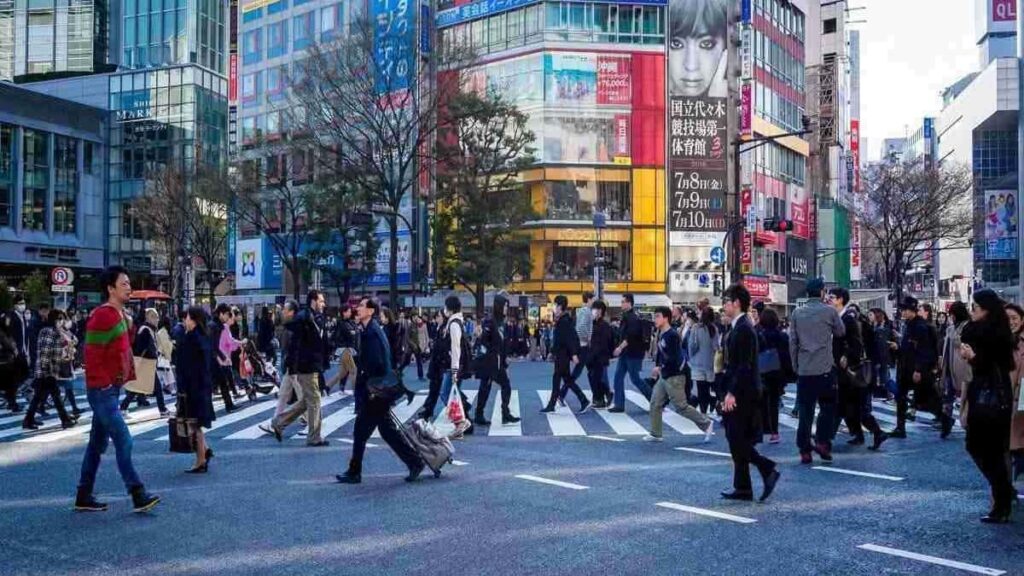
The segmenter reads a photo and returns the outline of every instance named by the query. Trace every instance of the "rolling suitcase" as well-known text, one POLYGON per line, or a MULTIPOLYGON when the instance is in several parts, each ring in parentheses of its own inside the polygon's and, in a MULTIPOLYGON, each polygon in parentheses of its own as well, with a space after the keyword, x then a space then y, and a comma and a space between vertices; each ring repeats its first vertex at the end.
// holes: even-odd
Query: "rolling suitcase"
POLYGON ((428 421, 421 419, 416 419, 406 424, 398 423, 396 417, 396 422, 406 438, 433 473, 435 477, 440 477, 443 466, 453 461, 454 447, 449 439, 440 433, 428 421))

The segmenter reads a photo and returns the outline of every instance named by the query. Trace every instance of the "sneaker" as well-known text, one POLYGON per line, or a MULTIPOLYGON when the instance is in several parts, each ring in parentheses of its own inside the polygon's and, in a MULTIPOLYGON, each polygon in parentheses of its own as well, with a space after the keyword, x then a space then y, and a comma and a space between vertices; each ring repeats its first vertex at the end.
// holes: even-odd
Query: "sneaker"
POLYGON ((141 513, 148 512, 160 502, 160 498, 158 496, 147 493, 143 487, 140 486, 133 489, 131 493, 133 504, 133 511, 136 513, 141 513))
POLYGON ((711 439, 714 434, 714 420, 709 420, 708 426, 704 431, 704 443, 710 443, 711 439))
POLYGON ((591 408, 595 410, 599 410, 606 409, 608 408, 608 404, 602 401, 595 401, 591 403, 591 408))
POLYGON ((502 417, 502 425, 509 425, 518 423, 522 420, 520 418, 510 414, 502 417))
POLYGON ((642 440, 646 442, 662 442, 663 440, 664 439, 660 436, 655 436, 650 434, 643 436, 642 440))
POLYGON ((542 413, 551 413, 555 412, 555 406, 551 405, 549 405, 539 411, 542 413))
POLYGON ((307 429, 303 429, 297 432, 296 435, 304 437, 308 435, 308 427, 307 429))
POLYGON ((80 489, 77 494, 74 506, 74 511, 81 512, 106 512, 109 508, 107 503, 100 502, 95 499, 91 492, 86 492, 80 489))
POLYGON ((589 400, 585 400, 579 411, 579 415, 585 413, 591 408, 592 404, 589 400))

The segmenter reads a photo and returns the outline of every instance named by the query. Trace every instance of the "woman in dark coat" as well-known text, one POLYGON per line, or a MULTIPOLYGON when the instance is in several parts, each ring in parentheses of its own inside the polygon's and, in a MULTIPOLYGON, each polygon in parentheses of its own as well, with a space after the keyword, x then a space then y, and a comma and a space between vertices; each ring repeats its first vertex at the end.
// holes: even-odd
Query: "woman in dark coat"
POLYGON ((212 383, 213 357, 206 332, 207 318, 204 309, 197 307, 190 307, 187 312, 184 323, 186 332, 177 350, 178 361, 175 367, 178 388, 177 411, 178 418, 184 418, 194 439, 196 450, 196 465, 186 473, 207 473, 209 459, 213 457, 213 450, 208 448, 202 428, 209 428, 215 418, 215 414, 212 401, 212 383))
POLYGON ((960 355, 971 364, 972 376, 967 386, 962 411, 966 411, 966 449, 990 485, 993 503, 991 511, 980 520, 985 523, 1009 523, 1013 503, 1016 499, 1016 492, 1011 482, 1008 461, 1011 421, 1014 403, 1010 375, 1015 368, 1014 341, 1003 302, 992 289, 981 289, 973 294, 975 306, 971 314, 972 320, 964 329, 961 336, 960 355))
POLYGON ((764 403, 763 410, 763 421, 764 433, 770 435, 768 442, 774 445, 780 441, 779 428, 779 414, 781 398, 784 394, 787 383, 795 380, 790 353, 789 339, 787 333, 781 330, 777 313, 772 308, 765 308, 760 315, 758 327, 764 340, 765 349, 773 348, 777 350, 780 362, 780 369, 768 372, 762 374, 764 403))

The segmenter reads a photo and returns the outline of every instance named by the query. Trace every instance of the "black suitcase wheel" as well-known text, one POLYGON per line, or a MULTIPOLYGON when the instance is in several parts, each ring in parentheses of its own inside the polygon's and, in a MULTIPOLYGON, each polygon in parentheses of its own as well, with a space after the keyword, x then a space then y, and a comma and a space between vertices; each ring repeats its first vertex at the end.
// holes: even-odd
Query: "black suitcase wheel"
POLYGON ((435 478, 440 478, 441 474, 442 474, 441 470, 437 470, 433 472, 435 478))

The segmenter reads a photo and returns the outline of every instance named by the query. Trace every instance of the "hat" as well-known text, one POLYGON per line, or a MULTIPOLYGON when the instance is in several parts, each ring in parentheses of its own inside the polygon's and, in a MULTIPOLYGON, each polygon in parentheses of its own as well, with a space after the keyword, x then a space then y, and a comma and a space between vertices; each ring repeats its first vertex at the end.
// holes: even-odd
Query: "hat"
POLYGON ((906 296, 899 302, 898 308, 900 311, 905 310, 912 310, 916 312, 918 308, 919 304, 918 300, 911 296, 906 296))
POLYGON ((808 280, 806 285, 807 295, 810 297, 820 297, 824 289, 824 281, 820 278, 813 278, 808 280))

